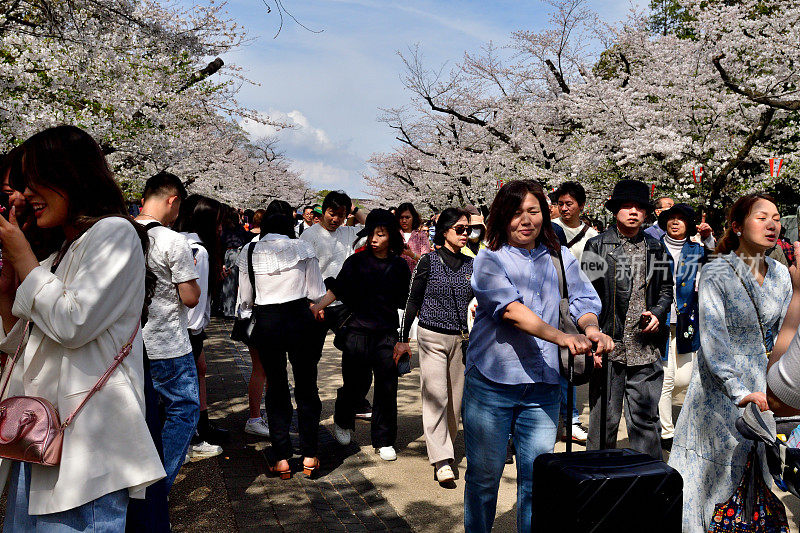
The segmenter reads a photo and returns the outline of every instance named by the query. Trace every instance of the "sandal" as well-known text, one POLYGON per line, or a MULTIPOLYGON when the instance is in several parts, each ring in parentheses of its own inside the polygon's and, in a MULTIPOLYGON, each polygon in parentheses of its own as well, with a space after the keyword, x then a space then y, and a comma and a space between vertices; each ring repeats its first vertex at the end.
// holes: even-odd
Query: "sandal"
POLYGON ((268 465, 267 464, 268 472, 271 476, 279 476, 281 480, 286 480, 290 479, 292 474, 291 467, 284 470, 279 470, 274 466, 268 465))
POLYGON ((314 458, 315 462, 314 465, 310 466, 303 464, 303 474, 310 478, 315 478, 319 472, 320 466, 320 462, 318 458, 314 458))

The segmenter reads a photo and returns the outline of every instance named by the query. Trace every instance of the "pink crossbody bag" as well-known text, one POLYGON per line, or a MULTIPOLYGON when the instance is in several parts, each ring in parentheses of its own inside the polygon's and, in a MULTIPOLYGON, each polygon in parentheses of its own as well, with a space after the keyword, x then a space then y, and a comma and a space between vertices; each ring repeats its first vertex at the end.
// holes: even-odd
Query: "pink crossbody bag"
MULTIPOLYGON (((54 466, 60 463, 64 431, 72 422, 75 417, 93 395, 101 389, 114 371, 129 354, 141 323, 138 323, 129 341, 124 344, 111 365, 86 395, 81 403, 62 424, 56 407, 48 400, 40 397, 18 396, 7 398, 0 403, 0 458, 15 460, 48 466, 54 466)), ((5 393, 14 367, 31 324, 28 320, 23 331, 22 339, 10 363, 10 367, 0 393, 0 399, 5 393)))

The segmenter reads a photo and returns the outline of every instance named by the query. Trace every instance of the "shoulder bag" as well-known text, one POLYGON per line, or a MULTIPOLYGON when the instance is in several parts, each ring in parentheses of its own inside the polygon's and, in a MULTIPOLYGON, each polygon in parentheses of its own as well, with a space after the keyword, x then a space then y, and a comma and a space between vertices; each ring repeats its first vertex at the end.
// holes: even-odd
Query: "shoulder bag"
MULTIPOLYGON (((571 381, 572 385, 581 385, 589 382, 594 365, 594 360, 592 354, 571 355, 568 348, 559 347, 559 354, 560 372, 563 377, 571 381), (570 373, 570 359, 573 360, 572 368, 570 373)), ((560 252, 550 254, 557 273, 561 298, 559 302, 559 329, 568 335, 579 334, 579 330, 573 321, 569 309, 569 296, 565 272, 560 252)))
MULTIPOLYGON (((90 390, 79 405, 62 424, 56 407, 48 400, 40 397, 16 396, 4 399, 0 404, 0 457, 8 459, 55 467, 60 462, 64 432, 91 397, 102 388, 116 368, 129 355, 141 322, 137 322, 136 328, 128 341, 124 344, 111 365, 90 390)), ((0 394, 1 398, 5 393, 14 367, 32 322, 28 321, 24 328, 21 341, 12 360, 0 394)))
MULTIPOLYGON (((251 336, 254 330, 256 321, 254 310, 249 318, 237 318, 234 323, 230 336, 231 340, 243 342, 248 345, 251 341, 251 336)), ((253 307, 255 307, 256 291, 255 277, 253 263, 253 251, 256 243, 250 242, 247 249, 248 259, 248 274, 251 284, 253 295, 253 307)))

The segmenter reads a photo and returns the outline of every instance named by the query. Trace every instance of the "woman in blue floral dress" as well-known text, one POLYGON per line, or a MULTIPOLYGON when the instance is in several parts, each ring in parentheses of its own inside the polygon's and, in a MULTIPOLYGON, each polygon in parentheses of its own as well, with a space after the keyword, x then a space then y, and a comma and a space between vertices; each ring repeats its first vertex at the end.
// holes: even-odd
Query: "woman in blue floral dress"
MULTIPOLYGON (((707 531, 716 505, 729 499, 742 477, 751 442, 744 439, 735 428, 735 422, 745 404, 756 403, 762 411, 768 408, 766 398, 766 370, 768 360, 763 340, 766 336, 767 351, 771 349, 792 295, 792 286, 787 268, 764 254, 775 245, 780 231, 780 216, 773 199, 760 193, 740 198, 733 206, 728 217, 728 228, 717 249, 718 257, 704 267, 699 284, 699 327, 701 345, 682 411, 678 420, 669 464, 680 472, 684 481, 683 533, 699 533, 707 531)), ((771 482, 765 471, 765 481, 771 482)), ((762 465, 766 464, 762 451, 762 465)))

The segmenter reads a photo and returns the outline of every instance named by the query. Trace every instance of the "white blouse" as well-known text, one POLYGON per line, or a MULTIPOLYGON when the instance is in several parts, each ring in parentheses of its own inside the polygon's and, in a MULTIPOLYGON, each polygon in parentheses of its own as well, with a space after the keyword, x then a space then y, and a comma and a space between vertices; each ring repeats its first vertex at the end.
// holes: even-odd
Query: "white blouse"
POLYGON ((319 266, 319 262, 310 244, 304 241, 276 234, 268 234, 256 243, 253 252, 253 267, 256 285, 256 297, 253 303, 253 291, 248 272, 248 250, 249 244, 243 247, 238 259, 239 275, 239 291, 238 296, 240 304, 238 315, 243 318, 250 315, 253 305, 268 305, 284 303, 304 298, 319 302, 326 292, 319 266))

